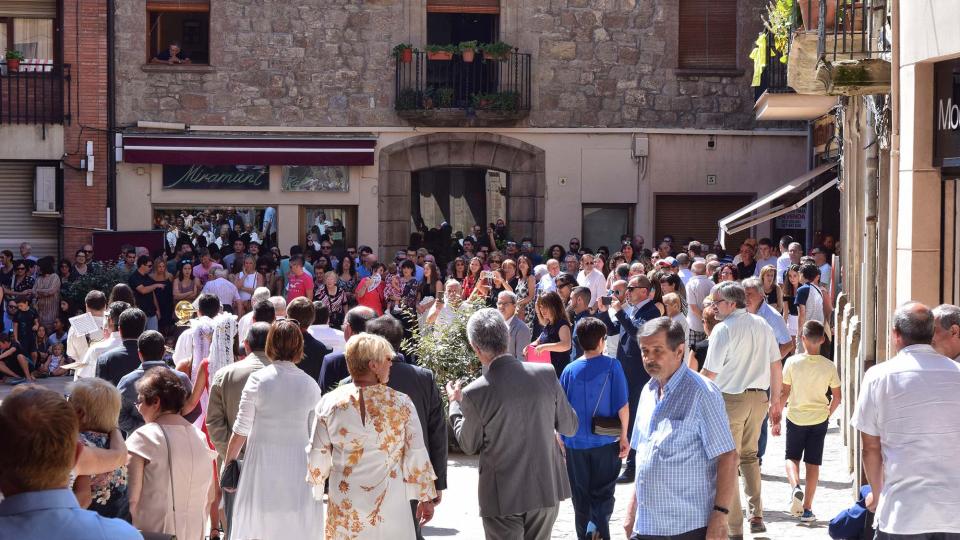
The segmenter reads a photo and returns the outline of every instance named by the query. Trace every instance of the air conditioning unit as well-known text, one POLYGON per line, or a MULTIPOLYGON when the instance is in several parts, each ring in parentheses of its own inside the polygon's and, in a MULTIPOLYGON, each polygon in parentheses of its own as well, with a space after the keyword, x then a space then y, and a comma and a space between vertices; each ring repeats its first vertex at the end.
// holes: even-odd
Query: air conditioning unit
POLYGON ((38 166, 36 169, 34 196, 35 206, 34 214, 38 215, 55 216, 59 216, 57 200, 57 168, 50 166, 38 166))

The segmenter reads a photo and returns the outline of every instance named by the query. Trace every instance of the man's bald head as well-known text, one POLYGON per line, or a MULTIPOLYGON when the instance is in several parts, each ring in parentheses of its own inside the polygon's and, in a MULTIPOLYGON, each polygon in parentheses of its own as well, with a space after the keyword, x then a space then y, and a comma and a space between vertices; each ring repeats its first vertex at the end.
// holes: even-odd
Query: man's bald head
POLYGON ((705 262, 697 260, 691 265, 691 269, 694 275, 706 275, 707 266, 705 262))
POLYGON ((893 334, 896 351, 911 345, 923 344, 930 345, 933 339, 935 319, 932 310, 922 303, 910 301, 900 306, 895 312, 893 318, 893 334))

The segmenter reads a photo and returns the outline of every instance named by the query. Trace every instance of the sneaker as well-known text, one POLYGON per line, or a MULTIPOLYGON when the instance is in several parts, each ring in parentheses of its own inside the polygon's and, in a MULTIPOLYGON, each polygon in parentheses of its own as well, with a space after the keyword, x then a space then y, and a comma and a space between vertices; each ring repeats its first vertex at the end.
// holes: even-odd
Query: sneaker
POLYGON ((616 484, 629 484, 634 482, 635 478, 635 470, 625 469, 621 475, 616 479, 616 484))
POLYGON ((804 523, 811 523, 816 521, 816 517, 811 510, 805 509, 800 517, 800 521, 804 523))
POLYGON ((750 533, 755 534, 766 532, 766 528, 762 518, 758 517, 754 517, 749 520, 750 528, 750 533))
POLYGON ((27 381, 27 379, 22 377, 10 377, 6 379, 7 384, 9 384, 13 386, 21 384, 27 381))
POLYGON ((803 491, 799 486, 795 486, 791 495, 790 510, 791 514, 795 517, 799 517, 803 512, 803 505, 804 495, 803 491))

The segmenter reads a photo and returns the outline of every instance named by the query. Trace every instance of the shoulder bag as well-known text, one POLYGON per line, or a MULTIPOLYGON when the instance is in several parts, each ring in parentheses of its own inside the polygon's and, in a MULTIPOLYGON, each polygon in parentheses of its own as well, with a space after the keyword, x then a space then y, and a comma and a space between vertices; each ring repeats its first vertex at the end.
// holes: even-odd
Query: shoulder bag
MULTIPOLYGON (((172 463, 172 451, 169 439, 163 426, 159 423, 157 424, 161 431, 167 447, 167 455, 168 469, 170 477, 170 490, 172 506, 174 518, 174 524, 176 528, 176 512, 172 463)), ((177 540, 176 533, 154 532, 140 531, 143 536, 144 540, 177 540)))
POLYGON ((607 373, 591 418, 591 430, 594 435, 602 436, 619 437, 621 434, 622 426, 619 416, 597 416, 597 412, 603 396, 603 392, 606 387, 612 371, 612 359, 610 363, 610 368, 607 373))

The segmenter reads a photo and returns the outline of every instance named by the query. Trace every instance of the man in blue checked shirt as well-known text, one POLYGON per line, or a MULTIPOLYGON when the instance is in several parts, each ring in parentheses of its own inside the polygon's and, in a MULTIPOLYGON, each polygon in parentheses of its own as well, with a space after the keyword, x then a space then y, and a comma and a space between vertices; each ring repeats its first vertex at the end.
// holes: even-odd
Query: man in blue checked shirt
POLYGON ((638 334, 644 368, 652 376, 641 392, 631 443, 636 452, 636 477, 634 493, 627 507, 625 530, 630 540, 727 540, 728 509, 737 489, 736 472, 739 460, 729 426, 722 394, 712 382, 687 368, 684 362, 684 330, 680 324, 665 316, 646 322, 638 334))

